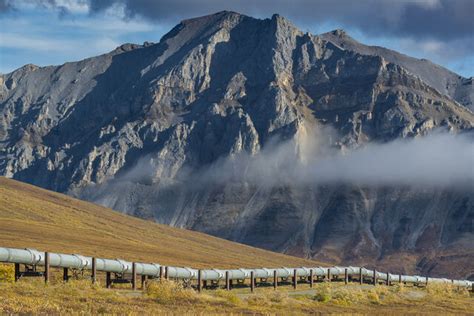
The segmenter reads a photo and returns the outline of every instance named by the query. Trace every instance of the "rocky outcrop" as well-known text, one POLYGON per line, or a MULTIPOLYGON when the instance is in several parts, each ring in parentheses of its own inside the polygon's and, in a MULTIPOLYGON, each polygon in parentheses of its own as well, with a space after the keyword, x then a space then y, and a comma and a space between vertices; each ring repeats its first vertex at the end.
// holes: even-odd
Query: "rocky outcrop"
POLYGON ((331 42, 346 50, 350 50, 365 55, 381 56, 387 61, 398 65, 404 68, 405 70, 418 77, 440 93, 447 95, 461 104, 474 111, 474 87, 472 82, 472 78, 464 78, 448 70, 425 59, 416 59, 382 47, 362 45, 353 39, 346 33, 342 30, 335 30, 335 31, 321 35, 322 38, 331 42))
POLYGON ((456 133, 471 131, 474 125, 472 106, 472 79, 462 78, 432 63, 418 60, 381 48, 368 47, 356 42, 341 30, 317 36, 302 32, 281 16, 261 20, 230 12, 221 12, 210 16, 183 21, 155 44, 136 45, 126 44, 107 54, 57 67, 25 66, 1 77, 0 104, 0 171, 3 175, 100 203, 124 212, 175 226, 186 227, 268 249, 335 262, 375 264, 409 272, 416 270, 441 275, 469 276, 474 268, 470 262, 455 270, 444 262, 464 263, 474 258, 472 218, 474 213, 474 189, 358 185, 353 183, 293 185, 282 179, 269 185, 234 176, 246 171, 236 168, 227 176, 207 170, 233 157, 236 161, 257 155, 276 142, 291 140, 299 159, 304 159, 312 129, 333 128, 337 133, 326 142, 331 149, 348 150, 374 142, 381 143, 424 135, 439 127, 456 133))

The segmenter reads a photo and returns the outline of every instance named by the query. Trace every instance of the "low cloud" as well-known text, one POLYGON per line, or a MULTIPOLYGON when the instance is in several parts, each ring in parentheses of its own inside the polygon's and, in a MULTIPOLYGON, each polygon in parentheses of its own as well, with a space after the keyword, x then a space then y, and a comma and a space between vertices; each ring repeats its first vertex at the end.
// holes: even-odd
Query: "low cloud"
POLYGON ((15 10, 19 10, 30 9, 38 7, 57 11, 61 15, 73 14, 80 13, 87 13, 90 7, 89 0, 0 0, 0 13, 15 10))
POLYGON ((98 52, 109 51, 120 45, 120 43, 110 38, 104 37, 94 39, 89 41, 87 48, 83 49, 83 44, 75 40, 69 39, 53 39, 40 36, 36 37, 22 37, 15 33, 2 33, 2 41, 0 44, 0 48, 28 49, 32 51, 49 52, 53 51, 58 52, 63 52, 71 54, 71 55, 82 49, 82 52, 86 52, 85 56, 98 52))
POLYGON ((296 143, 292 141, 267 148, 255 156, 243 154, 226 159, 199 173, 197 178, 205 182, 216 184, 222 184, 233 181, 241 181, 264 186, 328 184, 343 183, 369 185, 423 185, 442 186, 456 184, 474 184, 474 143, 472 137, 446 134, 437 134, 425 137, 406 140, 399 140, 384 144, 371 144, 355 150, 322 150, 316 146, 318 152, 308 151, 303 159, 296 143))
POLYGON ((418 40, 411 38, 404 38, 399 41, 399 46, 401 50, 413 55, 421 55, 436 62, 443 63, 455 60, 458 60, 473 53, 474 49, 474 41, 467 41, 464 39, 453 40, 450 42, 445 42, 437 40, 418 40))
POLYGON ((474 134, 455 135, 446 133, 435 133, 431 135, 409 139, 403 139, 381 144, 371 143, 357 149, 337 149, 329 145, 325 140, 333 137, 320 131, 316 134, 310 134, 297 137, 290 141, 283 142, 276 140, 271 142, 255 155, 241 153, 220 159, 211 165, 198 170, 182 169, 174 179, 153 178, 156 163, 150 156, 143 159, 122 177, 112 181, 112 183, 137 182, 150 185, 154 182, 162 188, 170 183, 193 190, 208 186, 220 186, 228 184, 243 183, 266 188, 290 186, 305 186, 343 184, 350 184, 374 186, 412 186, 435 187, 460 186, 474 189, 474 134))

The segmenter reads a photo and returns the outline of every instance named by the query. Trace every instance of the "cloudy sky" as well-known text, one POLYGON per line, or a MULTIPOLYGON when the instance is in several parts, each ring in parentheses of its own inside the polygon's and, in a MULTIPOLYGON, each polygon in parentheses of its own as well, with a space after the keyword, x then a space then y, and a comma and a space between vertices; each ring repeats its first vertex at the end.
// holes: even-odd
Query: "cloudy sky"
POLYGON ((92 56, 109 51, 126 42, 141 43, 145 41, 157 42, 169 29, 183 19, 212 13, 223 10, 231 10, 261 18, 269 18, 274 12, 286 17, 303 30, 316 34, 342 27, 354 38, 366 44, 385 46, 415 57, 429 59, 467 77, 474 76, 474 0, 284 0, 85 0, 0 0, 0 72, 7 73, 27 63, 42 65, 59 64, 92 56))

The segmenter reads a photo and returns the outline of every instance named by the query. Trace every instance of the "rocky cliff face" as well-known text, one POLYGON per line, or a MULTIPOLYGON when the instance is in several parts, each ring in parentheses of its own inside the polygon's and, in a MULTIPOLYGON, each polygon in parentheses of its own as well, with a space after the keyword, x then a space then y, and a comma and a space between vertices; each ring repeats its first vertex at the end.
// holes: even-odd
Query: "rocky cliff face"
POLYGON ((474 124, 472 79, 463 78, 432 63, 411 58, 383 48, 361 45, 340 30, 317 36, 301 32, 282 16, 261 20, 230 12, 222 12, 209 16, 183 21, 155 44, 138 45, 126 44, 107 54, 77 62, 51 67, 25 66, 0 78, 0 174, 97 202, 124 212, 175 226, 186 227, 272 250, 331 261, 382 266, 395 271, 419 271, 433 275, 469 276, 473 274, 474 242, 474 189, 471 183, 461 187, 416 187, 408 185, 380 185, 353 183, 303 183, 287 181, 276 170, 270 182, 257 181, 259 167, 252 169, 245 162, 271 148, 277 149, 266 156, 270 165, 282 142, 294 150, 282 162, 289 165, 314 154, 314 142, 336 151, 346 151, 372 144, 419 137, 439 128, 459 133, 472 131, 474 124), (332 133, 312 133, 330 127, 332 133))

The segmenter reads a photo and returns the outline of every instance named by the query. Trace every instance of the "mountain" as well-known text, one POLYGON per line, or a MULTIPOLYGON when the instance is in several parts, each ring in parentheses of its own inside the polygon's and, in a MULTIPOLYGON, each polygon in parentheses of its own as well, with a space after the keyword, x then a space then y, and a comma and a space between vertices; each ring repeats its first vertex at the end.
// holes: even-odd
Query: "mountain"
MULTIPOLYGON (((463 78, 439 66, 378 47, 371 47, 358 43, 340 30, 316 36, 299 30, 279 14, 262 20, 231 12, 220 12, 213 15, 182 21, 156 44, 124 44, 108 54, 60 66, 42 67, 28 65, 1 77, 0 108, 0 174, 98 203, 132 215, 174 226, 188 228, 259 247, 334 263, 377 265, 395 272, 418 272, 440 276, 472 277, 474 252, 474 189, 471 181, 464 185, 436 186, 418 184, 345 181, 322 181, 334 159, 328 159, 328 165, 308 181, 313 171, 300 166, 331 153, 345 153, 378 144, 388 144, 418 139, 437 130, 447 130, 454 134, 472 135, 474 120, 472 109, 473 79, 463 78)), ((399 172, 416 175, 417 168, 408 163, 393 167, 400 159, 378 154, 364 159, 388 163, 385 167, 395 170, 389 177, 396 177, 399 172)), ((331 168, 343 178, 359 170, 357 165, 350 168, 331 168)))
POLYGON ((64 253, 79 253, 85 255, 98 255, 108 258, 119 258, 144 262, 154 262, 163 264, 206 268, 227 267, 252 267, 256 265, 274 267, 283 265, 294 266, 304 266, 315 262, 255 248, 228 241, 197 232, 175 228, 121 214, 113 210, 13 180, 0 177, 0 241, 2 247, 32 248, 64 253))

